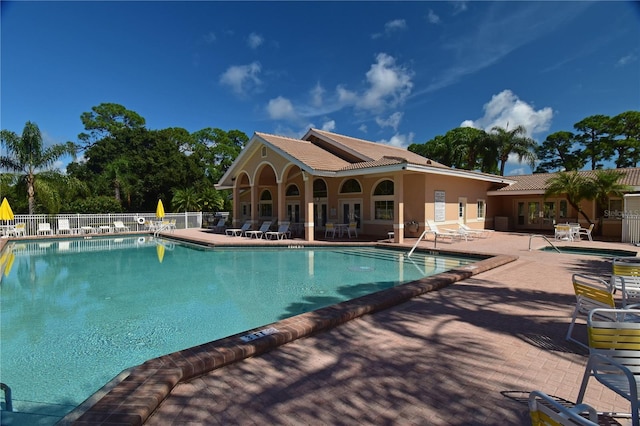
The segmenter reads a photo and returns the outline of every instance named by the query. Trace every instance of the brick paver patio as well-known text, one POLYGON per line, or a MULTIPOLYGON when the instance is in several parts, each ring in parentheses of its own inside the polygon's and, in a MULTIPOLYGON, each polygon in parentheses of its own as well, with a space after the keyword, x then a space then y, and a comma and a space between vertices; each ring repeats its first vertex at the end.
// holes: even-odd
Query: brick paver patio
MULTIPOLYGON (((519 256, 516 261, 481 273, 385 310, 365 315, 323 332, 288 343, 269 352, 231 364, 177 384, 146 421, 144 425, 215 425, 219 424, 338 425, 358 424, 439 425, 516 425, 529 423, 527 406, 523 400, 529 391, 537 389, 569 400, 575 400, 586 363, 586 350, 564 340, 575 300, 571 283, 572 273, 608 274, 610 263, 605 258, 529 250, 529 235, 497 232, 490 237, 467 242, 438 243, 438 249, 519 256)), ((629 411, 629 403, 592 380, 584 400, 600 411, 629 411)), ((176 231, 176 236, 208 241, 214 245, 230 237, 206 234, 199 230, 176 231)), ((558 245, 616 248, 636 251, 628 244, 583 241, 558 245)), ((545 240, 533 239, 534 248, 543 247, 545 240)), ((423 242, 420 247, 433 247, 433 242, 423 242)), ((576 333, 585 333, 581 322, 576 333)))

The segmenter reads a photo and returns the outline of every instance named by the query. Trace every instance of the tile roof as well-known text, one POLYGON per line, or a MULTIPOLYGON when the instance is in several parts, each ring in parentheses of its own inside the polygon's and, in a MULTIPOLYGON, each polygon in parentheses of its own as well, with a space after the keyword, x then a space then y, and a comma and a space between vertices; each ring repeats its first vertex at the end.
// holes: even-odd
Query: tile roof
MULTIPOLYGON (((557 175, 559 172, 553 173, 543 173, 527 175, 508 176, 508 179, 517 182, 513 184, 497 190, 496 193, 510 193, 518 191, 538 191, 543 192, 547 187, 547 180, 557 175)), ((633 187, 640 187, 640 168, 627 168, 618 170, 625 175, 619 182, 619 183, 633 187)), ((595 178, 597 172, 593 170, 578 171, 578 173, 585 177, 595 178)))
POLYGON ((328 171, 337 171, 347 167, 352 164, 319 147, 308 141, 280 136, 264 133, 256 132, 255 134, 262 139, 300 162, 307 165, 315 170, 328 171))
POLYGON ((315 129, 311 129, 307 135, 317 134, 322 136, 325 140, 329 140, 340 146, 360 155, 363 161, 379 161, 386 157, 393 158, 393 157, 404 160, 408 163, 427 166, 449 168, 449 167, 403 148, 396 147, 389 145, 364 140, 321 130, 315 129))

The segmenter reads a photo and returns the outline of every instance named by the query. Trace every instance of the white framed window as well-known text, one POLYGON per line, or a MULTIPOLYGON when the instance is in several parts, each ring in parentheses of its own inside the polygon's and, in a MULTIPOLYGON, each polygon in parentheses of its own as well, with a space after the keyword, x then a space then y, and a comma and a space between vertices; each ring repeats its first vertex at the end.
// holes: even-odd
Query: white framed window
POLYGON ((477 218, 480 219, 484 219, 486 215, 486 201, 481 199, 477 200, 477 218))
POLYGON ((394 217, 394 181, 386 179, 378 183, 375 187, 373 192, 374 216, 373 216, 375 220, 379 220, 392 221, 394 217))
POLYGON ((267 157, 267 150, 266 146, 263 146, 261 149, 261 157, 263 158, 267 157))

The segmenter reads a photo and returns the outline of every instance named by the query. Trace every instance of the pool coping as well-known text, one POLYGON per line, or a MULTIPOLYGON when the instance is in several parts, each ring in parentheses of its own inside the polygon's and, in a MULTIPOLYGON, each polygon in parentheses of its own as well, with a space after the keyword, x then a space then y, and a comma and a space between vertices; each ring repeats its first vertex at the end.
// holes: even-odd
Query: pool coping
MULTIPOLYGON (((517 260, 519 256, 476 253, 467 253, 451 250, 429 249, 417 249, 416 251, 431 254, 461 255, 484 258, 475 263, 371 294, 292 317, 227 337, 152 359, 122 372, 62 419, 58 425, 142 425, 177 385, 225 366, 267 352, 287 343, 322 332, 354 319, 400 304, 425 293, 437 290, 472 276, 517 260)), ((397 247, 382 243, 374 244, 369 243, 368 246, 391 248, 397 247)))

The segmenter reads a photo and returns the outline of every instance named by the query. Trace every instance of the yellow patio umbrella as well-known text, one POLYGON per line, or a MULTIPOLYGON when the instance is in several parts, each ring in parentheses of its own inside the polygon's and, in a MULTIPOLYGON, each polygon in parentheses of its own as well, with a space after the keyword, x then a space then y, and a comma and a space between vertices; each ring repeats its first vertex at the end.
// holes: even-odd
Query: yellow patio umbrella
POLYGON ((163 261, 164 256, 165 252, 165 248, 164 245, 160 244, 159 243, 156 247, 157 252, 157 256, 160 263, 164 262, 163 261))
POLYGON ((161 218, 162 218, 166 215, 165 214, 163 205, 162 200, 159 199, 156 211, 156 217, 161 218))
POLYGON ((14 219, 14 215, 8 201, 6 197, 5 197, 0 205, 0 220, 7 221, 13 220, 14 219))

